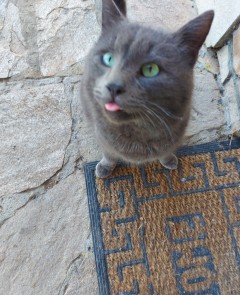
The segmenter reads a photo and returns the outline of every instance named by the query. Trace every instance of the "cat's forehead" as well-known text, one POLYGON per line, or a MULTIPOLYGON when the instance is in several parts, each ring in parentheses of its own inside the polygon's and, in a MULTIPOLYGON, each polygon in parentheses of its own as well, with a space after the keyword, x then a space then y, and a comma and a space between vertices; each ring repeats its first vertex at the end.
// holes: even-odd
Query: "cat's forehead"
POLYGON ((137 57, 144 56, 158 52, 160 47, 166 47, 169 40, 169 34, 161 30, 156 30, 136 24, 129 23, 125 22, 117 27, 110 32, 111 35, 109 47, 113 50, 115 54, 118 54, 127 58, 137 57))

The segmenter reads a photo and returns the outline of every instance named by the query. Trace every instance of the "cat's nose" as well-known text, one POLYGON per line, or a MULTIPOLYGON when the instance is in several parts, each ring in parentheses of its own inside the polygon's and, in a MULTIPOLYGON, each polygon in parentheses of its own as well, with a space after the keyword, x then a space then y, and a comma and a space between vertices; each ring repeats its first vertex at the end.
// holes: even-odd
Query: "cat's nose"
POLYGON ((124 86, 120 83, 119 83, 113 82, 115 83, 111 83, 106 86, 111 94, 112 98, 114 99, 116 96, 121 94, 125 92, 124 86))

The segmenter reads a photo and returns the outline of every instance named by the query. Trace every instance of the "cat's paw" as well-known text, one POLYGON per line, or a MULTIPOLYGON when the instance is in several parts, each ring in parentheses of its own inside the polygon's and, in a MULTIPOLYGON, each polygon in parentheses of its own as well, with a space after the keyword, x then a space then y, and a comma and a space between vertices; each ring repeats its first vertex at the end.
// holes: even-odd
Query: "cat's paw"
POLYGON ((162 160, 160 160, 161 164, 166 168, 170 170, 173 170, 177 169, 178 165, 178 161, 177 157, 173 154, 171 156, 166 159, 162 160))
POLYGON ((111 166, 112 167, 108 166, 102 164, 101 161, 97 164, 95 171, 95 175, 100 178, 105 178, 109 176, 113 171, 115 167, 111 166))

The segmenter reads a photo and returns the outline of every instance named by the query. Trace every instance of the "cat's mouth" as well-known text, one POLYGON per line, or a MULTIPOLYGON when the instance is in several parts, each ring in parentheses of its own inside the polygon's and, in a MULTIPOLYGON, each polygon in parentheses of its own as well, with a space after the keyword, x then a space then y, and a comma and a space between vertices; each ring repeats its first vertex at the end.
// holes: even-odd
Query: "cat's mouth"
POLYGON ((110 112, 116 112, 122 110, 121 106, 115 102, 113 101, 109 102, 105 104, 105 109, 110 112))
POLYGON ((122 107, 121 105, 114 101, 110 101, 104 104, 105 115, 112 123, 116 123, 118 124, 123 121, 125 123, 130 120, 131 121, 135 116, 127 111, 126 111, 125 107, 122 107))

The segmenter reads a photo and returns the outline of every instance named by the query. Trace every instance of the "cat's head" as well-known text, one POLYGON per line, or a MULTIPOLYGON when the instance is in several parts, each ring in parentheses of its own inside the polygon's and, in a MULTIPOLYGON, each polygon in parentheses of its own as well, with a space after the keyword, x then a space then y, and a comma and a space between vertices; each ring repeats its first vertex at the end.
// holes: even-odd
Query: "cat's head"
POLYGON ((191 21, 176 32, 170 33, 163 30, 149 28, 129 22, 126 17, 126 5, 124 0, 102 0, 102 33, 97 43, 91 52, 88 59, 89 75, 88 87, 91 89, 94 102, 107 118, 113 122, 120 123, 127 120, 147 118, 151 119, 155 115, 171 120, 184 117, 190 102, 192 90, 192 71, 200 49, 209 31, 214 15, 213 11, 208 11, 191 21))

